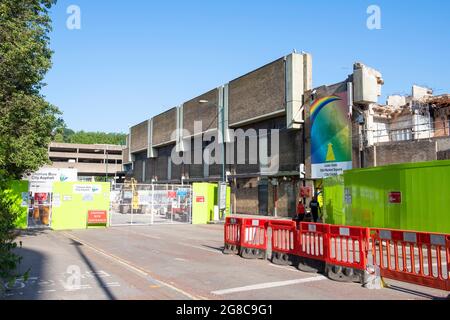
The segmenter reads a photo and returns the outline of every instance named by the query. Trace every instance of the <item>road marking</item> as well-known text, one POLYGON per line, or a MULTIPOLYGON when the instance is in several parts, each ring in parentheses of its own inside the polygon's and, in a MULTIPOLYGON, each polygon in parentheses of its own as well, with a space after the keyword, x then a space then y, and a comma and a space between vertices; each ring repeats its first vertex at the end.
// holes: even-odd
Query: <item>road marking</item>
POLYGON ((312 282, 326 280, 327 278, 323 276, 317 276, 315 277, 285 281, 265 283, 247 286, 228 289, 213 291, 212 294, 217 295, 224 295, 233 293, 250 291, 257 290, 272 288, 277 287, 288 286, 292 285, 312 282))
POLYGON ((275 268, 282 269, 294 272, 299 273, 299 270, 292 268, 294 267, 281 266, 273 264, 267 264, 270 266, 275 268))
POLYGON ((56 292, 56 290, 42 290, 37 292, 40 294, 45 293, 49 293, 56 292))
POLYGON ((188 260, 181 258, 175 258, 174 260, 182 262, 187 262, 188 260))
POLYGON ((104 286, 105 288, 114 287, 121 287, 121 285, 117 282, 111 282, 113 283, 108 283, 105 285, 104 286))
MULTIPOLYGON (((142 236, 148 238, 156 240, 161 240, 162 238, 158 236, 149 235, 142 233, 137 232, 126 229, 122 229, 120 230, 124 230, 127 232, 125 233, 130 233, 142 236)), ((111 230, 115 230, 118 231, 121 229, 117 229, 111 228, 111 230)))
POLYGON ((177 243, 182 246, 189 247, 193 248, 198 249, 212 253, 219 254, 224 254, 221 251, 210 249, 199 246, 191 245, 183 243, 177 243))
POLYGON ((126 260, 104 251, 82 240, 67 232, 63 232, 62 234, 69 238, 74 240, 82 244, 93 251, 105 256, 111 260, 115 261, 117 263, 121 264, 127 268, 136 272, 143 276, 151 278, 155 282, 171 289, 193 300, 206 300, 206 298, 200 296, 196 296, 192 295, 187 292, 172 285, 163 281, 156 279, 151 273, 140 267, 134 265, 130 262, 126 260))

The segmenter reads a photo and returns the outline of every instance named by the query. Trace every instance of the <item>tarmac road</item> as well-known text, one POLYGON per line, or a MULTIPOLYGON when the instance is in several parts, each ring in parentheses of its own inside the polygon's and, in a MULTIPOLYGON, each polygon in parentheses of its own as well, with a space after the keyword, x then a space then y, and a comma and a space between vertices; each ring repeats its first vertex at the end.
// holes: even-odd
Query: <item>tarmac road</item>
POLYGON ((441 299, 447 297, 448 293, 436 290, 400 283, 390 282, 391 288, 376 290, 363 289, 360 284, 333 282, 318 274, 303 273, 292 267, 275 266, 268 261, 245 260, 237 256, 222 255, 223 241, 223 226, 217 225, 194 226, 190 225, 156 225, 141 227, 135 226, 58 232, 48 231, 28 233, 20 237, 23 247, 17 251, 25 257, 20 268, 24 271, 31 266, 30 278, 26 281, 20 281, 2 298, 7 299, 49 299, 53 300, 66 299, 118 299, 123 300, 134 299, 165 300, 169 299, 262 300, 318 300, 322 299, 353 300, 378 300, 441 299))

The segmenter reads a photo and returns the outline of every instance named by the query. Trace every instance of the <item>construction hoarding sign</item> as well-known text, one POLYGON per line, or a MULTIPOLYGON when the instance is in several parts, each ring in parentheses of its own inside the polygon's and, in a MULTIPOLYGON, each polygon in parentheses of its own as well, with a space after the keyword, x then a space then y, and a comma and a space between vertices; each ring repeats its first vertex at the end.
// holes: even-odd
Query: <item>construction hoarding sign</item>
POLYGON ((347 99, 347 92, 345 91, 329 96, 323 97, 314 101, 310 108, 311 130, 311 143, 312 179, 322 179, 343 174, 343 171, 352 169, 352 150, 351 127, 347 99))

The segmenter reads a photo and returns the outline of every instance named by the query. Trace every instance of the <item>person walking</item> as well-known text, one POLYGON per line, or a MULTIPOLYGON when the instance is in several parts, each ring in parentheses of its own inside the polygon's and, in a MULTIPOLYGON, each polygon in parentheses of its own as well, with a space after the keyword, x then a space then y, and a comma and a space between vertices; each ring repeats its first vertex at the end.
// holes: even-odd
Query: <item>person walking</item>
POLYGON ((314 223, 318 223, 317 222, 319 219, 319 211, 321 214, 321 210, 320 205, 318 201, 316 196, 314 197, 313 197, 310 203, 310 206, 313 219, 314 223))
POLYGON ((297 205, 297 216, 296 220, 300 222, 302 222, 305 218, 305 209, 302 198, 301 200, 300 198, 297 205))

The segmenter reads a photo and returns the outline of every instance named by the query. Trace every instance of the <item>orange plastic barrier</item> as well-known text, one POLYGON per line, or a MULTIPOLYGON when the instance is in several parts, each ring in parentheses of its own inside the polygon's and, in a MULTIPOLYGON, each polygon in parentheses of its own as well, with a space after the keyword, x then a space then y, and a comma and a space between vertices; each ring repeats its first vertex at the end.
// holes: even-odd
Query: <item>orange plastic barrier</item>
POLYGON ((329 225, 328 242, 328 254, 327 263, 334 265, 361 270, 366 270, 367 264, 367 252, 369 241, 369 228, 353 227, 349 227, 329 225))
POLYGON ((381 229, 371 229, 371 235, 372 263, 380 268, 381 276, 388 278, 443 290, 450 291, 450 235, 381 229))

